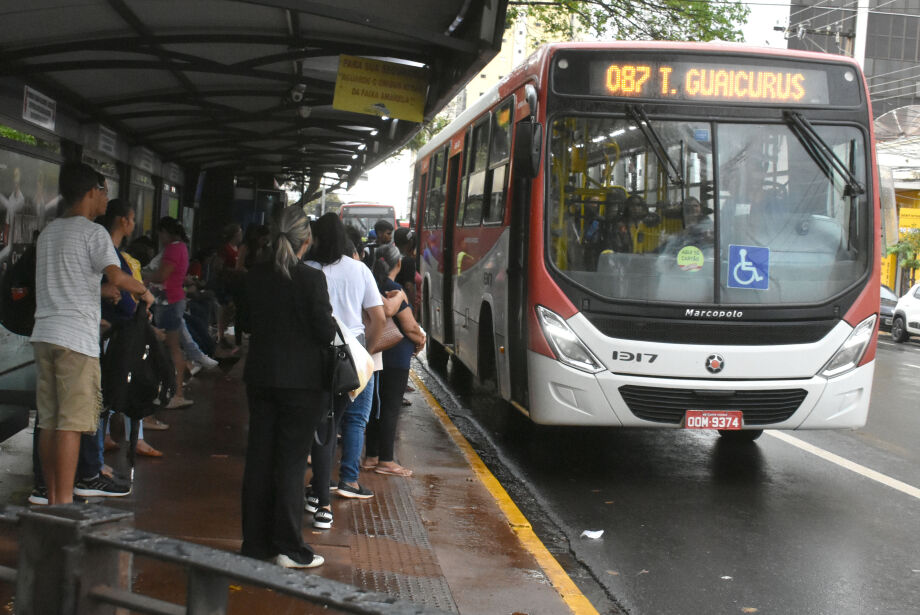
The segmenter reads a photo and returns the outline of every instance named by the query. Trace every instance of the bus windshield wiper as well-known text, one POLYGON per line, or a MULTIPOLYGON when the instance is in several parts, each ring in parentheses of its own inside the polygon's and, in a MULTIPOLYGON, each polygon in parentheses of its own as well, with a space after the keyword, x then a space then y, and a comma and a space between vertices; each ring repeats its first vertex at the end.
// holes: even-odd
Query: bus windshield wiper
POLYGON ((835 172, 842 178, 846 185, 844 192, 844 196, 854 197, 865 193, 865 188, 848 167, 834 152, 830 145, 819 135, 811 123, 798 112, 786 111, 784 114, 789 123, 793 133, 829 180, 833 182, 833 172, 835 172))
POLYGON ((656 132, 653 128, 644 108, 641 105, 633 104, 626 105, 627 114, 636 126, 644 135, 660 164, 664 167, 670 182, 683 187, 685 184, 679 167, 670 157, 656 132))

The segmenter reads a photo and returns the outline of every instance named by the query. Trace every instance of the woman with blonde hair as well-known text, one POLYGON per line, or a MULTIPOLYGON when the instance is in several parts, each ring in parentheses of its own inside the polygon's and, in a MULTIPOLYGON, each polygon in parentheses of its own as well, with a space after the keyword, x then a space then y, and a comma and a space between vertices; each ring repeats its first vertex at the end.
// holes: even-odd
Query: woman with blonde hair
POLYGON ((281 214, 271 253, 264 251, 245 275, 243 301, 239 308, 239 322, 250 334, 248 354, 244 371, 250 414, 248 441, 242 491, 242 555, 271 560, 286 568, 311 568, 323 564, 324 558, 313 551, 302 539, 303 487, 308 455, 317 425, 330 409, 330 383, 325 379, 327 350, 336 332, 324 274, 302 263, 301 259, 311 243, 310 225, 301 207, 288 207, 281 214))

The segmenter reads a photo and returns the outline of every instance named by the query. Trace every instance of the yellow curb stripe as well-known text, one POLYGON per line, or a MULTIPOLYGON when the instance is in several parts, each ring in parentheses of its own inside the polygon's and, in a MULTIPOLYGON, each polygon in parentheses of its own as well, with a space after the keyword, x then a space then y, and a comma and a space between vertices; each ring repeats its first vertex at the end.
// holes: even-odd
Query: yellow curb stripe
POLYGON ((600 615, 590 602, 582 593, 533 531, 530 523, 458 429, 452 422, 442 407, 418 376, 413 369, 411 375, 416 388, 421 392, 439 420, 452 439, 462 452, 476 475, 496 501, 522 545, 534 558, 546 575, 550 582, 574 615, 600 615))

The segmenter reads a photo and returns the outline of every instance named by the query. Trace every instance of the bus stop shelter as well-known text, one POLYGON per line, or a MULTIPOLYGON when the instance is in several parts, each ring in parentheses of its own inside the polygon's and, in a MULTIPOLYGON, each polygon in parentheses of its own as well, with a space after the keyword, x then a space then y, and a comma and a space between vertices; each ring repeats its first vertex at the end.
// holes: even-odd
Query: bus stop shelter
POLYGON ((121 149, 145 148, 156 157, 187 170, 227 167, 302 179, 315 190, 324 174, 343 187, 403 145, 419 129, 419 122, 388 116, 385 108, 375 115, 335 109, 333 101, 341 55, 372 58, 414 69, 424 78, 422 118, 430 119, 500 50, 507 0, 339 0, 334 2, 303 0, 35 0, 26 3, 9 0, 0 3, 3 36, 0 45, 0 114, 92 149, 111 149, 117 159, 121 149))
MULTIPOLYGON (((368 169, 398 150, 464 86, 500 49, 508 0, 31 0, 0 0, 0 272, 21 254, 56 211, 58 170, 65 161, 85 160, 107 177, 110 198, 122 197, 136 209, 139 233, 153 233, 157 218, 168 214, 183 221, 196 249, 214 241, 221 226, 238 214, 242 196, 250 199, 248 207, 263 217, 284 199, 280 187, 289 181, 302 186, 305 202, 321 190, 350 186, 368 169), (351 73, 343 104, 335 94, 346 59, 367 65, 351 73), (249 196, 240 193, 237 179, 245 175, 251 183, 249 196), (379 103, 355 101, 375 88, 379 103), (412 94, 414 107, 407 112, 398 105, 412 94), (268 206, 259 205, 258 188, 266 188, 268 206), (387 78, 376 84, 371 68, 387 78)), ((32 395, 31 350, 25 339, 0 328, 0 410, 16 415, 13 432, 23 426, 24 398, 32 395)))

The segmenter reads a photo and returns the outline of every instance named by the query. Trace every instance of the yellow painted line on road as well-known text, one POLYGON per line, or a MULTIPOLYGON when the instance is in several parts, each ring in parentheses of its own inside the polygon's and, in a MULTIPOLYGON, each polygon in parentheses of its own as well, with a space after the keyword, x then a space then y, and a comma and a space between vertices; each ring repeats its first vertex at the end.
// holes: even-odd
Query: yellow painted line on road
POLYGON ((871 469, 813 445, 781 431, 768 430, 764 433, 839 466, 910 496, 920 499, 920 489, 871 469))
POLYGON ((421 392, 449 435, 462 452, 476 475, 493 497, 507 519, 513 531, 524 547, 534 558, 558 593, 574 615, 599 615, 597 610, 583 594, 533 531, 530 523, 459 430, 450 419, 443 408, 413 370, 411 374, 416 388, 421 392))

